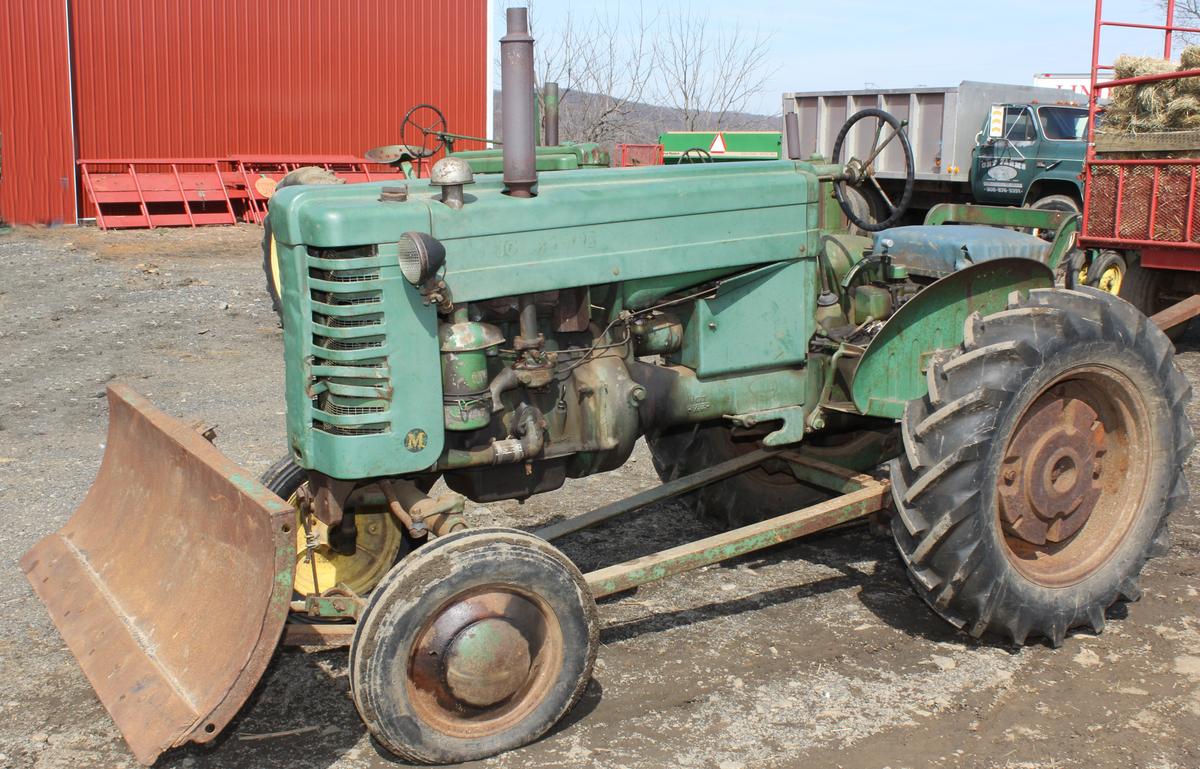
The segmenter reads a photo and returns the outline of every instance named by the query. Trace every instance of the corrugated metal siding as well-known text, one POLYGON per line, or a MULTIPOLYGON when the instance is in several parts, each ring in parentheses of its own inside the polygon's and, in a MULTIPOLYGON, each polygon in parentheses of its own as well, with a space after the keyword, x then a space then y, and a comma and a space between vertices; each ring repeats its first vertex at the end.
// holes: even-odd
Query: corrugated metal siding
POLYGON ((21 223, 75 222, 75 195, 66 10, 66 0, 0 0, 0 219, 21 223))
POLYGON ((425 101, 441 107, 453 132, 482 136, 487 134, 489 1, 485 0, 0 0, 0 125, 4 179, 0 180, 0 216, 14 222, 74 221, 76 200, 74 158, 210 157, 243 154, 357 154, 375 146, 400 142, 399 125, 408 107, 425 101), (68 8, 73 59, 68 52, 68 8), (75 77, 72 111, 71 68, 75 77), (72 147, 72 114, 76 133, 72 147))
POLYGON ((190 0, 184 3, 155 0, 91 0, 73 3, 79 157, 154 157, 277 154, 359 153, 371 147, 399 142, 399 125, 407 108, 418 102, 432 102, 443 110, 451 131, 475 135, 485 134, 487 75, 487 0, 190 0))

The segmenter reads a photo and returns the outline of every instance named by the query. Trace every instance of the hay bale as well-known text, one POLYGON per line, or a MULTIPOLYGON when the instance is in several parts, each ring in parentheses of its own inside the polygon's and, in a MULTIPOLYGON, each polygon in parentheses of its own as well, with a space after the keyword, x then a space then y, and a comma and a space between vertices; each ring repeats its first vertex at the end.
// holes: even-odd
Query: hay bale
POLYGON ((1200 69, 1200 46, 1196 45, 1189 45, 1184 48, 1180 56, 1180 70, 1191 70, 1200 69))
MULTIPOLYGON (((1186 46, 1181 54, 1179 71, 1191 70, 1200 70, 1200 46, 1186 46)), ((1176 80, 1176 93, 1194 95, 1200 97, 1200 77, 1189 77, 1176 80)))
MULTIPOLYGON (((1105 111, 1101 131, 1105 133, 1127 134, 1164 133, 1200 130, 1200 76, 1109 89, 1109 103, 1105 111)), ((1121 55, 1114 63, 1114 78, 1121 79, 1178 71, 1200 70, 1200 46, 1187 46, 1182 50, 1179 64, 1152 57, 1121 55)))
POLYGON ((1166 125, 1177 126, 1190 130, 1200 127, 1200 97, 1188 94, 1182 94, 1172 99, 1166 106, 1166 125))
POLYGON ((1114 69, 1115 77, 1120 79, 1175 71, 1175 65, 1167 60, 1151 57, 1122 54, 1114 61, 1114 69))
MULTIPOLYGON (((1135 133, 1164 131, 1173 128, 1167 106, 1180 95, 1173 80, 1138 85, 1118 87, 1110 90, 1110 103, 1106 110, 1104 120, 1105 130, 1135 133)), ((1175 71, 1175 65, 1169 61, 1152 57, 1121 55, 1114 62, 1114 78, 1121 79, 1175 71)))

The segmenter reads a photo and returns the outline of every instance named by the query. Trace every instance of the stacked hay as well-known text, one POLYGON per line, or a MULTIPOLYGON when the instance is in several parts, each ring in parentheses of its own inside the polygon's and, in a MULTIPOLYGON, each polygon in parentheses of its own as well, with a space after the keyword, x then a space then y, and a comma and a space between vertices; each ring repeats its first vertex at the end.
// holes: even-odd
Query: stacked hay
MULTIPOLYGON (((1113 88, 1109 94, 1110 102, 1105 111, 1102 125, 1105 132, 1134 133, 1200 130, 1200 76, 1113 88)), ((1170 61, 1148 57, 1121 55, 1114 63, 1114 77, 1120 79, 1176 71, 1200 69, 1200 46, 1188 46, 1183 50, 1178 67, 1170 61)))

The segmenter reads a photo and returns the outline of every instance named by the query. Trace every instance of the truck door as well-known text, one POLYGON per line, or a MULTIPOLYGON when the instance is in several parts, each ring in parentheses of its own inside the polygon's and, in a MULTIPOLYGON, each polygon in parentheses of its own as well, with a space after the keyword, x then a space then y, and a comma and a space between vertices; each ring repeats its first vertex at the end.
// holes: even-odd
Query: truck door
POLYGON ((994 105, 975 149, 971 179, 972 195, 978 203, 1005 205, 1021 205, 1027 188, 1035 172, 1034 161, 1037 156, 1038 134, 1031 109, 1025 105, 994 105))

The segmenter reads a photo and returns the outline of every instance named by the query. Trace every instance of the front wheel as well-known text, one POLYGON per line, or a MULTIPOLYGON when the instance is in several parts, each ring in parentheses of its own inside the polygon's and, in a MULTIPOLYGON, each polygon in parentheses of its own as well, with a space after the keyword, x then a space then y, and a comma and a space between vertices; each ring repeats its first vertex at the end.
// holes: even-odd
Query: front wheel
POLYGON ((311 515, 306 523, 300 503, 301 490, 307 483, 307 473, 289 456, 282 457, 260 479, 265 486, 296 509, 296 554, 293 589, 297 599, 334 588, 347 589, 358 595, 365 595, 373 589, 397 560, 409 551, 409 541, 401 526, 385 506, 360 504, 361 495, 356 492, 349 500, 345 513, 354 526, 328 527, 311 515), (315 542, 310 557, 307 538, 310 534, 315 542))
POLYGON ((1118 599, 1135 600, 1140 596, 1137 579, 1146 560, 1167 550, 1166 513, 1185 504, 1187 493, 1182 466, 1192 448, 1192 432, 1184 412, 1191 388, 1174 363, 1171 342, 1136 309, 1099 291, 1036 290, 1004 311, 985 317, 968 317, 963 345, 932 362, 927 396, 907 404, 902 424, 905 452, 891 467, 896 514, 892 522, 894 538, 916 591, 942 617, 976 637, 991 631, 1021 642, 1039 635, 1058 646, 1072 627, 1103 629, 1106 609, 1118 599))
POLYGON ((515 529, 487 528, 447 535, 425 544, 393 569, 375 591, 356 628, 350 651, 350 683, 356 707, 372 735, 393 753, 409 761, 444 764, 480 759, 530 743, 548 731, 576 702, 589 682, 598 647, 598 620, 594 600, 578 568, 553 546, 530 534, 515 529))

